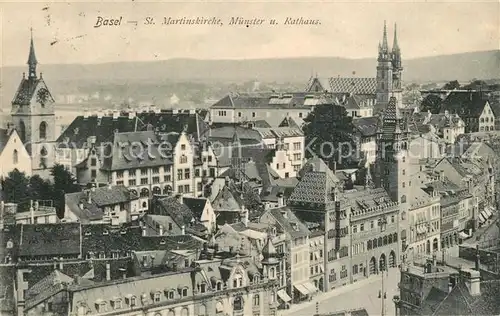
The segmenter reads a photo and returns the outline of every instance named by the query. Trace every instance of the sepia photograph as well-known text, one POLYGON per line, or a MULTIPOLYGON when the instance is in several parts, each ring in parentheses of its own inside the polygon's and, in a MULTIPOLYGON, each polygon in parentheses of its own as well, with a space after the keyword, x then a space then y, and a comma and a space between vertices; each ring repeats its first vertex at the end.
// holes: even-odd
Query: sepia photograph
POLYGON ((399 0, 385 1, 261 1, 257 0, 125 1, 22 0, 0 2, 0 316, 319 316, 500 315, 500 195, 500 84, 500 1, 399 0))

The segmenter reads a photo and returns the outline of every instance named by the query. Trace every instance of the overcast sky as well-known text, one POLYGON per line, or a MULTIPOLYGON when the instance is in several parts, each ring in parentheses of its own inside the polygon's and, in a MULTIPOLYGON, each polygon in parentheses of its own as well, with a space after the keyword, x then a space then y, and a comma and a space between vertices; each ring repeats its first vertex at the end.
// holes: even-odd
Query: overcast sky
POLYGON ((135 1, 115 3, 20 3, 0 4, 2 29, 0 35, 2 41, 0 63, 6 66, 26 64, 31 26, 33 27, 37 59, 42 64, 67 63, 98 63, 119 61, 156 60, 175 58, 221 59, 266 58, 312 56, 333 56, 357 58, 375 57, 378 43, 381 39, 384 19, 388 24, 389 41, 392 46, 394 22, 398 23, 398 36, 404 59, 409 58, 474 51, 499 49, 500 5, 497 0, 482 3, 453 1, 441 2, 371 2, 346 3, 329 1, 261 2, 253 1, 229 2, 192 2, 159 3, 135 1), (286 17, 296 18, 319 19, 322 25, 310 26, 271 26, 267 23, 261 26, 228 26, 230 17, 275 19, 282 23, 286 17), (189 17, 220 17, 225 26, 158 26, 164 16, 176 18, 189 17), (119 18, 123 16, 122 27, 93 28, 98 16, 119 18), (158 24, 150 27, 141 24, 147 16, 155 17, 158 24), (126 24, 126 20, 138 20, 140 25, 126 24))

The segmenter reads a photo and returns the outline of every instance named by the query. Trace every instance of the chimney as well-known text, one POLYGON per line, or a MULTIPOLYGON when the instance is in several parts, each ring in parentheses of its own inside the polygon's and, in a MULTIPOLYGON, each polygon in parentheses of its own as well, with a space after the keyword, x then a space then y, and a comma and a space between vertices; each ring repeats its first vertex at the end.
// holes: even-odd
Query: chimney
POLYGON ((125 268, 120 268, 119 271, 121 272, 123 280, 124 279, 126 279, 127 275, 126 270, 125 268))
POLYGON ((248 226, 249 218, 249 214, 248 210, 244 209, 242 213, 242 222, 246 228, 248 226))
POLYGON ((185 227, 183 224, 181 227, 181 235, 185 235, 186 234, 185 231, 185 227))
POLYGON ((147 231, 145 226, 143 226, 142 229, 142 236, 147 236, 147 231))
POLYGON ((329 164, 329 169, 331 169, 335 174, 336 170, 336 161, 329 161, 328 166, 329 164))
POLYGON ((440 181, 444 181, 444 170, 440 170, 439 173, 439 179, 440 181))
POLYGON ((76 273, 74 277, 73 278, 73 279, 76 285, 78 285, 82 282, 82 278, 77 274, 76 273))
POLYGON ((459 272, 461 273, 461 274, 464 279, 464 282, 471 296, 477 296, 481 294, 480 287, 480 272, 475 270, 469 269, 465 269, 459 272))
POLYGON ((281 213, 284 218, 286 219, 288 217, 287 213, 285 209, 281 209, 281 213))
POLYGON ((110 264, 108 261, 106 264, 106 279, 107 281, 111 280, 110 265, 110 264))
POLYGON ((39 203, 40 202, 36 201, 34 203, 34 210, 37 211, 39 210, 39 203))
POLYGON ((30 201, 31 205, 29 211, 30 209, 30 220, 31 222, 29 223, 34 224, 35 224, 34 209, 33 205, 33 201, 30 201))
POLYGON ((448 284, 448 293, 450 293, 453 289, 453 285, 450 281, 448 284))
POLYGON ((87 190, 87 203, 90 204, 92 203, 91 195, 91 191, 89 190, 87 190))
POLYGON ((278 198, 278 207, 283 207, 285 203, 284 202, 284 194, 280 192, 280 194, 279 192, 277 196, 278 198))
POLYGON ((159 225, 159 235, 162 235, 160 236, 164 235, 164 229, 163 225, 159 225))
POLYGON ((476 245, 476 249, 475 264, 475 269, 476 271, 480 271, 480 258, 479 245, 476 245))
POLYGON ((63 269, 63 260, 64 260, 61 256, 59 259, 59 270, 62 271, 63 269))
POLYGON ((177 194, 176 197, 179 203, 182 204, 183 204, 183 195, 181 194, 177 194))

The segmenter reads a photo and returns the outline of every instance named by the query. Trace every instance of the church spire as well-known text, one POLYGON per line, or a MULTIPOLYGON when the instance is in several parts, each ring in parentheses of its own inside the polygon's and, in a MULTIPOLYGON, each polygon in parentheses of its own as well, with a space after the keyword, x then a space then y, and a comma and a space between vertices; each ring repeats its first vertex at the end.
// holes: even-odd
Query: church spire
POLYGON ((36 76, 36 71, 37 61, 35 53, 33 37, 33 30, 31 27, 31 38, 29 56, 27 64, 29 65, 28 79, 36 79, 37 75, 36 76))
POLYGON ((394 32, 393 49, 392 47, 393 52, 398 52, 399 50, 398 42, 397 37, 397 25, 395 22, 394 27, 394 32))
POLYGON ((386 22, 384 19, 383 41, 382 42, 382 51, 384 52, 388 52, 389 48, 388 46, 387 33, 387 29, 386 22))

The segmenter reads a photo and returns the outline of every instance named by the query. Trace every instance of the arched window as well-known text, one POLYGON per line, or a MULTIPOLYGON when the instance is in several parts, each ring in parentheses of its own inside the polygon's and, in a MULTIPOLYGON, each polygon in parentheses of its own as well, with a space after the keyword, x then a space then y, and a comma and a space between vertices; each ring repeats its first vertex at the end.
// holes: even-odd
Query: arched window
POLYGON ((154 187, 153 190, 153 194, 158 195, 162 194, 161 193, 161 189, 158 187, 154 187))
POLYGON ((383 245, 382 241, 382 237, 379 237, 378 240, 378 247, 381 247, 383 245))
POLYGON ((149 195, 149 190, 147 188, 143 188, 141 191, 140 196, 143 197, 148 197, 149 195))
POLYGON ((184 307, 181 311, 181 316, 189 316, 189 311, 187 307, 184 307))
POLYGON ((199 316, 205 316, 206 314, 206 306, 202 304, 202 305, 199 306, 198 315, 199 316))
POLYGON ((18 155, 18 151, 16 150, 15 150, 13 152, 13 163, 16 164, 18 163, 18 157, 19 159, 18 155))
POLYGON ((47 168, 47 151, 44 146, 41 150, 40 153, 40 165, 39 163, 40 168, 45 169, 47 168))
POLYGON ((388 243, 388 241, 387 236, 384 236, 383 239, 383 245, 387 245, 388 243))
POLYGON ((370 240, 368 240, 367 245, 367 249, 370 250, 372 249, 372 241, 370 240))
POLYGON ((233 304, 233 308, 236 312, 237 311, 243 310, 243 300, 241 296, 238 296, 234 298, 233 304))
POLYGON ((253 305, 255 306, 259 306, 260 304, 260 298, 258 294, 255 294, 253 298, 253 305))
POLYGON ((397 233, 394 233, 393 236, 392 240, 393 238, 393 242, 397 242, 398 238, 397 240, 397 233))
POLYGON ((377 239, 374 239, 372 243, 372 247, 375 248, 377 248, 377 239))
POLYGON ((39 139, 45 139, 47 134, 47 123, 44 121, 43 120, 40 124, 39 129, 39 139))
POLYGON ((175 310, 171 309, 171 311, 170 309, 167 315, 168 316, 175 316, 175 310))
MULTIPOLYGON (((401 198, 401 203, 406 203, 406 195, 402 195, 401 198)), ((403 216, 403 212, 402 215, 402 220, 404 220, 403 216)))
POLYGON ((222 289, 222 282, 218 281, 216 287, 217 291, 223 290, 222 289))
POLYGON ((393 240, 392 235, 389 235, 388 238, 388 243, 391 244, 392 244, 393 240))
POLYGON ((19 124, 19 136, 22 142, 25 142, 26 140, 26 128, 24 122, 21 120, 19 124))

